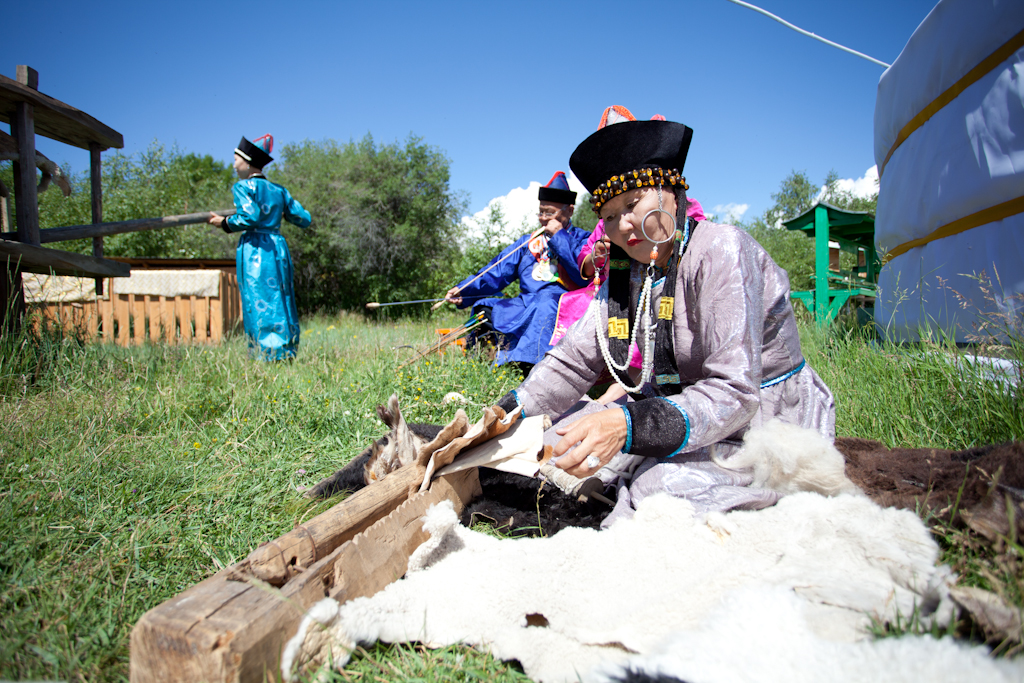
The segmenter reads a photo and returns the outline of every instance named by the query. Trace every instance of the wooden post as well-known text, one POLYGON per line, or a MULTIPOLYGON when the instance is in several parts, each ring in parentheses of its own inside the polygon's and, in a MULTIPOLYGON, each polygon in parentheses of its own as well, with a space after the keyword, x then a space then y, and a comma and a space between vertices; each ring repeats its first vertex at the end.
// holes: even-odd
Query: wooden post
POLYGON ((209 297, 194 298, 193 308, 195 317, 195 337, 197 341, 204 343, 209 343, 209 336, 207 327, 208 323, 209 297))
POLYGON ((819 204, 815 208, 814 220, 815 228, 815 302, 814 318, 818 326, 827 326, 829 322, 829 285, 828 280, 829 258, 829 227, 828 216, 826 207, 819 204))
POLYGON ((146 311, 145 296, 138 294, 129 295, 132 302, 131 308, 133 340, 131 344, 140 346, 144 343, 145 337, 145 327, 146 311))
MULTIPOLYGON (((14 114, 10 121, 13 136, 17 143, 19 158, 13 165, 15 192, 17 233, 18 241, 38 246, 40 242, 39 235, 36 168, 34 163, 35 157, 34 106, 26 102, 18 102, 15 106, 14 114)), ((38 82, 38 73, 26 65, 17 65, 17 82, 37 90, 38 82)))
POLYGON ((154 344, 159 343, 161 326, 158 313, 160 300, 159 296, 153 295, 145 295, 146 305, 146 312, 148 321, 149 339, 154 344))
MULTIPOLYGON (((91 141, 89 146, 90 154, 91 205, 93 225, 102 223, 102 194, 101 171, 101 149, 99 144, 91 141)), ((103 258, 103 236, 96 236, 92 239, 93 256, 103 258)), ((95 278, 96 296, 103 296, 103 278, 95 278)))
POLYGON ((8 190, 4 184, 0 181, 0 228, 5 232, 10 231, 9 222, 9 201, 8 203, 9 194, 8 190))
POLYGON ((176 296, 174 300, 175 304, 178 334, 175 343, 180 344, 187 344, 192 342, 192 323, 191 298, 183 296, 176 296))
POLYGON ((133 295, 127 294, 121 294, 114 297, 114 315, 117 325, 117 331, 116 340, 117 344, 124 347, 128 347, 130 343, 130 309, 129 298, 133 295))
POLYGON ((97 309, 98 323, 101 328, 102 334, 102 340, 105 342, 113 342, 114 338, 113 334, 114 324, 113 301, 115 297, 112 293, 109 299, 104 299, 97 296, 97 309))

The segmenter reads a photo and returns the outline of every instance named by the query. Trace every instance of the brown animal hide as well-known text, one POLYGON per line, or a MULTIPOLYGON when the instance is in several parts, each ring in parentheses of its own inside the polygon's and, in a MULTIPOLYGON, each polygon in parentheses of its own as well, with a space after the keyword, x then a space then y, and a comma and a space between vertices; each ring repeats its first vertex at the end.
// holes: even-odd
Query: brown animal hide
POLYGON ((879 442, 858 438, 840 437, 835 440, 835 447, 846 457, 846 475, 879 504, 919 511, 929 510, 952 524, 965 524, 991 541, 1010 536, 1024 539, 1024 442, 1011 442, 959 451, 936 449, 890 449, 879 442))
MULTIPOLYGON (((372 445, 370 456, 365 465, 365 483, 369 484, 380 480, 398 468, 416 462, 418 451, 431 440, 410 428, 401 413, 397 395, 392 393, 386 406, 377 406, 377 413, 380 418, 391 430, 390 434, 372 445)), ((463 423, 467 421, 464 413, 460 410, 457 414, 456 421, 461 417, 463 423)))
MULTIPOLYGON (((377 406, 378 415, 391 432, 380 438, 343 468, 321 481, 303 495, 308 498, 326 497, 343 490, 354 490, 362 487, 354 479, 358 471, 362 473, 363 484, 367 485, 380 481, 400 467, 412 465, 420 470, 421 479, 453 461, 460 452, 503 434, 516 420, 517 416, 505 423, 506 413, 497 406, 484 408, 480 420, 471 426, 465 412, 461 408, 447 425, 438 425, 407 423, 400 409, 397 395, 392 394, 386 406, 377 406)), ((415 490, 420 490, 420 482, 416 482, 415 490)))

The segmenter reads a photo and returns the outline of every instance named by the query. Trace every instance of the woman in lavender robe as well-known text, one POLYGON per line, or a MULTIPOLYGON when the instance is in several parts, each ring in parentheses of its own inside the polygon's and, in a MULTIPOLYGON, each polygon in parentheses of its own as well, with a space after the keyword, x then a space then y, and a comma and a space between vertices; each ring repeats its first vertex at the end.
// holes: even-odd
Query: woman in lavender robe
POLYGON ((834 438, 835 407, 830 390, 804 359, 790 299, 788 276, 748 234, 736 227, 686 219, 687 184, 681 175, 693 130, 670 121, 628 121, 603 127, 580 144, 570 159, 571 169, 592 194, 592 204, 612 242, 611 271, 588 312, 536 366, 525 381, 497 403, 507 411, 521 406, 526 415, 545 413, 561 421, 555 430, 557 466, 578 477, 596 476, 618 487, 617 505, 605 524, 630 516, 644 496, 663 491, 690 500, 697 511, 768 507, 778 499, 774 492, 750 487, 752 476, 720 467, 711 461, 712 446, 722 457, 738 446, 745 432, 773 418, 818 431, 830 440, 834 438), (577 404, 606 366, 629 395, 617 405, 577 404), (628 373, 630 343, 639 345, 643 362, 639 381, 634 385, 628 373))

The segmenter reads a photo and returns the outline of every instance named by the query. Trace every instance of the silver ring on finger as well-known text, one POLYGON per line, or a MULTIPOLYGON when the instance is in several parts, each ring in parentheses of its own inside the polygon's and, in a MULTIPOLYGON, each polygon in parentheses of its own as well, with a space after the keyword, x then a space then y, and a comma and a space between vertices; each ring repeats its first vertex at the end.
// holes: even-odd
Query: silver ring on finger
POLYGON ((588 469, 592 470, 597 469, 600 465, 600 460, 597 456, 593 455, 588 455, 585 460, 585 463, 588 469))

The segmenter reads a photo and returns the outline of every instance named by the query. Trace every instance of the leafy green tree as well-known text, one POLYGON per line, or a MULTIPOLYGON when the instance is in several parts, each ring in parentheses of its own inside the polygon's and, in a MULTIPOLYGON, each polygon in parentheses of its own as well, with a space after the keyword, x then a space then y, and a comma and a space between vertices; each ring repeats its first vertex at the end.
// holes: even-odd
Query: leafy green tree
POLYGON ((284 185, 312 214, 313 226, 306 231, 283 225, 295 262, 296 297, 300 311, 348 309, 362 310, 365 302, 407 300, 434 297, 447 290, 462 257, 456 240, 463 232, 457 220, 464 208, 464 201, 450 189, 450 162, 444 153, 412 135, 403 143, 377 144, 369 134, 358 142, 310 141, 284 147, 277 163, 268 170, 269 178, 284 185))
POLYGON ((598 216, 594 212, 591 206, 589 193, 585 193, 578 196, 575 210, 572 219, 572 225, 592 232, 598 221, 598 216))

